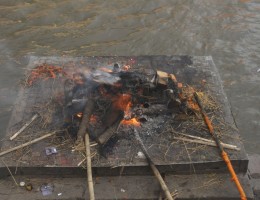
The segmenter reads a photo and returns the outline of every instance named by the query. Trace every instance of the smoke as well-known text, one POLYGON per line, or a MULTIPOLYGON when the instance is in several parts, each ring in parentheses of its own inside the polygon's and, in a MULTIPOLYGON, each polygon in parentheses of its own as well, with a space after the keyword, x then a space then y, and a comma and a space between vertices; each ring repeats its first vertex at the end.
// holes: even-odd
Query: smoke
POLYGON ((112 85, 119 81, 120 80, 120 76, 119 78, 116 74, 110 74, 110 73, 99 70, 95 70, 91 75, 91 76, 93 80, 94 81, 99 83, 103 83, 112 85))
POLYGON ((100 67, 94 70, 90 70, 86 69, 82 72, 87 80, 89 80, 93 81, 97 83, 104 84, 112 85, 121 80, 121 79, 119 76, 120 69, 120 65, 119 64, 115 64, 115 66, 111 66, 109 65, 104 67, 100 67))

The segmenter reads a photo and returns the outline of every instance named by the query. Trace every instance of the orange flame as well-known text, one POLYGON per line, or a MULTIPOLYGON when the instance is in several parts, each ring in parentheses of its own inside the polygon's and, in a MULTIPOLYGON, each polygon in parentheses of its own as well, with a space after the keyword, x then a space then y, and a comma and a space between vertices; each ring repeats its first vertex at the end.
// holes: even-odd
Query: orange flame
MULTIPOLYGON (((124 112, 125 117, 131 117, 131 111, 130 109, 132 105, 131 100, 131 95, 129 94, 123 94, 119 96, 118 96, 116 100, 115 102, 114 100, 114 107, 118 109, 123 110, 124 112)), ((128 120, 125 119, 120 122, 125 125, 129 125, 140 126, 140 122, 135 118, 132 118, 128 120)))
POLYGON ((129 120, 125 120, 125 119, 121 121, 121 124, 127 125, 140 126, 140 122, 138 122, 136 118, 133 118, 129 120))
POLYGON ((83 114, 82 112, 78 113, 75 115, 79 118, 82 118, 83 114))
POLYGON ((118 109, 123 110, 123 111, 128 112, 132 104, 131 103, 131 95, 127 94, 123 94, 121 95, 116 97, 116 100, 114 102, 114 107, 118 109))

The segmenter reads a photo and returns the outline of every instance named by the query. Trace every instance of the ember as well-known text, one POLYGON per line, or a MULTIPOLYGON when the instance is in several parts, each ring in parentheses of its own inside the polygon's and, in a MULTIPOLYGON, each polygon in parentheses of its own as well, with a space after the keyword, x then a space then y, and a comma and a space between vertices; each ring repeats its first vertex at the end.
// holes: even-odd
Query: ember
POLYGON ((57 75, 66 76, 67 74, 62 68, 62 67, 55 66, 41 65, 31 71, 31 73, 28 77, 26 81, 27 85, 31 86, 37 79, 42 79, 46 80, 50 78, 56 79, 57 75))
POLYGON ((125 120, 125 119, 121 121, 121 124, 127 125, 140 126, 141 125, 140 122, 138 122, 136 118, 133 118, 129 120, 125 120))
POLYGON ((83 114, 82 112, 78 113, 75 115, 79 118, 82 118, 83 114))
POLYGON ((129 111, 131 104, 131 96, 128 94, 123 94, 121 95, 116 97, 116 99, 114 103, 114 107, 124 111, 127 112, 129 111))

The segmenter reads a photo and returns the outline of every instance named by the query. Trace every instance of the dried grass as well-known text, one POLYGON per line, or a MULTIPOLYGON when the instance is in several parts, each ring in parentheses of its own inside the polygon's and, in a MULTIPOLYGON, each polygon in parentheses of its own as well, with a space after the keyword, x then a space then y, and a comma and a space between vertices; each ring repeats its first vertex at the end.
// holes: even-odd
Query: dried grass
POLYGON ((33 106, 33 111, 38 113, 39 114, 41 119, 40 121, 42 128, 47 128, 53 121, 54 114, 55 114, 59 106, 56 101, 55 101, 52 99, 50 99, 47 103, 36 105, 33 106))

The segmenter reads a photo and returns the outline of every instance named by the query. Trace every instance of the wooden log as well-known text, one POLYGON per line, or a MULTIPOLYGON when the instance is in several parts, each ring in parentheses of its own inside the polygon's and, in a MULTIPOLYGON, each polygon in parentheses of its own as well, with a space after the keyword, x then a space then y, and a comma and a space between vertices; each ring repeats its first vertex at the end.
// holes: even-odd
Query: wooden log
POLYGON ((168 200, 173 200, 176 198, 172 197, 172 196, 168 188, 159 171, 151 159, 141 139, 136 129, 134 129, 135 138, 137 142, 138 142, 144 154, 145 155, 148 162, 155 176, 160 184, 161 188, 164 192, 165 195, 168 200))
POLYGON ((94 200, 95 199, 94 190, 92 174, 92 170, 91 159, 90 146, 89 135, 87 132, 85 135, 85 146, 86 150, 87 166, 87 174, 88 184, 89 194, 90 200, 94 200))
POLYGON ((111 106, 108 110, 103 119, 103 127, 98 134, 98 136, 96 139, 96 140, 98 143, 103 145, 104 144, 111 138, 118 128, 119 125, 124 116, 124 112, 121 110, 114 108, 114 106, 111 106))
POLYGON ((1 152, 0 155, 1 156, 2 156, 9 153, 22 148, 30 145, 40 141, 56 134, 61 131, 55 131, 51 133, 49 133, 33 140, 20 145, 7 150, 1 152))
POLYGON ((24 126, 23 126, 14 134, 12 134, 14 135, 10 137, 10 140, 13 140, 14 139, 28 127, 38 116, 38 114, 35 114, 31 119, 30 121, 24 124, 24 126))
POLYGON ((105 132, 101 133, 103 134, 99 136, 96 140, 98 143, 103 145, 104 144, 115 134, 120 124, 121 120, 118 120, 117 122, 112 125, 112 126, 105 130, 105 132))
POLYGON ((77 135, 77 142, 75 143, 80 143, 80 141, 83 141, 86 131, 87 127, 88 126, 91 115, 94 108, 94 100, 91 98, 90 97, 86 104, 83 112, 83 115, 80 125, 77 135))

